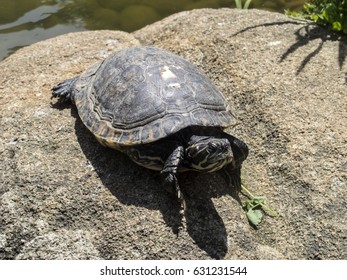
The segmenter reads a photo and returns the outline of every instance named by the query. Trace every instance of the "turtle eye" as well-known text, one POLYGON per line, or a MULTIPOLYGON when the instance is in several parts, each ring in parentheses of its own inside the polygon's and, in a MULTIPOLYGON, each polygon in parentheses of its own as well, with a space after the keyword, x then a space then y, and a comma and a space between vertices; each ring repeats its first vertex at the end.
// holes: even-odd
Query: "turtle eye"
POLYGON ((216 142, 209 142, 208 144, 208 148, 209 150, 213 150, 217 148, 217 146, 218 146, 216 142))
POLYGON ((218 155, 219 155, 226 152, 228 146, 227 145, 227 144, 222 141, 224 139, 219 139, 219 141, 209 142, 208 144, 207 151, 210 157, 215 158, 213 157, 218 157, 218 155))
POLYGON ((199 162, 203 161, 206 157, 206 152, 208 148, 208 145, 196 144, 194 145, 193 145, 187 149, 187 155, 190 160, 194 162, 199 162))

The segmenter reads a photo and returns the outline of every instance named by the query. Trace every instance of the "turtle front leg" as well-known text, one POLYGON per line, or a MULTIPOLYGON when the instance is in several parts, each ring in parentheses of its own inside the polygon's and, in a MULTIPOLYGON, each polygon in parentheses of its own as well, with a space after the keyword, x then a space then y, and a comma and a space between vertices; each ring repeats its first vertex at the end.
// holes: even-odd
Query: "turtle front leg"
POLYGON ((79 77, 74 77, 60 83, 52 88, 52 96, 53 98, 56 97, 62 102, 73 100, 74 96, 74 94, 75 84, 79 77))
POLYGON ((184 150, 183 146, 179 146, 174 149, 174 150, 166 160, 164 164, 164 166, 161 172, 161 173, 163 180, 164 186, 168 191, 172 193, 173 192, 175 193, 180 203, 184 205, 184 200, 183 195, 180 189, 176 175, 178 171, 178 168, 184 157, 184 150))

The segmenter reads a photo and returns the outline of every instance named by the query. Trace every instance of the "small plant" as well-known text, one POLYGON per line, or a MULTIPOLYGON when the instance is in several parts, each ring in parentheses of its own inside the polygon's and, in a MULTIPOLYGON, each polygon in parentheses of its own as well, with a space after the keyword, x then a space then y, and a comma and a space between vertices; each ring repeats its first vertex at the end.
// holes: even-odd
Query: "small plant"
POLYGON ((319 25, 328 27, 334 31, 341 32, 347 34, 347 0, 312 0, 307 3, 303 6, 303 10, 298 12, 292 11, 286 11, 287 14, 294 17, 303 19, 312 22, 314 22, 319 25))
POLYGON ((236 8, 241 9, 248 9, 251 2, 251 0, 246 0, 246 1, 243 7, 242 6, 242 0, 235 0, 235 2, 236 8))
POLYGON ((265 197, 261 196, 255 196, 248 190, 244 184, 241 184, 241 188, 242 190, 249 199, 250 200, 246 201, 243 208, 249 221, 253 226, 257 226, 261 223, 263 216, 263 211, 267 213, 269 215, 273 217, 277 217, 278 215, 275 211, 268 207, 265 201, 265 197))

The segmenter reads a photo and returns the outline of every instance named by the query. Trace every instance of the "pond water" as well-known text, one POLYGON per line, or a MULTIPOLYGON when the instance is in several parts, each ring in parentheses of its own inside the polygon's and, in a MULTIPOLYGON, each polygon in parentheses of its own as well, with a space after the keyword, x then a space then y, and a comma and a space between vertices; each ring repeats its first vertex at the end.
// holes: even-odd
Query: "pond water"
MULTIPOLYGON (((26 45, 62 34, 75 31, 107 29, 129 31, 133 31, 158 20, 171 14, 186 10, 198 8, 208 8, 235 7, 235 0, 0 0, 0 60, 7 56, 19 48, 26 45)), ((297 9, 301 8, 305 0, 252 0, 250 8, 255 8, 281 12, 285 9, 297 9)))

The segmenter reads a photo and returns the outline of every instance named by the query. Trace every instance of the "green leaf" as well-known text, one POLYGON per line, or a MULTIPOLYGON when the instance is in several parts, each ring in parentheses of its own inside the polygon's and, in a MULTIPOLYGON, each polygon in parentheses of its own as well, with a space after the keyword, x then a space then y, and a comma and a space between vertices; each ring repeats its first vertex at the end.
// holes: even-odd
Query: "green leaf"
POLYGON ((340 31, 342 30, 342 26, 341 22, 336 21, 335 23, 334 21, 332 25, 333 29, 333 30, 340 31))
POLYGON ((254 196, 252 199, 253 206, 254 205, 259 205, 265 203, 265 197, 261 196, 254 196))
POLYGON ((261 211, 262 210, 256 209, 249 209, 246 214, 249 221, 252 225, 256 226, 260 224, 262 219, 263 215, 261 211))
POLYGON ((244 9, 248 9, 251 2, 251 0, 247 0, 244 6, 244 9))
POLYGON ((326 7, 322 14, 324 14, 323 15, 327 22, 332 23, 339 20, 338 8, 334 4, 330 3, 326 5, 326 7))
POLYGON ((247 217, 249 221, 252 225, 256 226, 261 222, 263 215, 262 211, 266 211, 265 212, 273 217, 277 217, 279 215, 278 214, 266 205, 264 196, 254 196, 247 188, 244 184, 241 184, 242 193, 243 191, 247 197, 248 196, 249 200, 246 201, 243 207, 243 209, 246 213, 247 217))
POLYGON ((316 7, 314 4, 310 3, 305 3, 304 6, 304 10, 308 10, 313 9, 316 7))
POLYGON ((319 19, 319 16, 315 14, 313 16, 312 14, 312 18, 316 23, 319 19))
POLYGON ((326 21, 329 22, 328 15, 326 10, 323 10, 322 15, 321 13, 321 18, 326 21))

